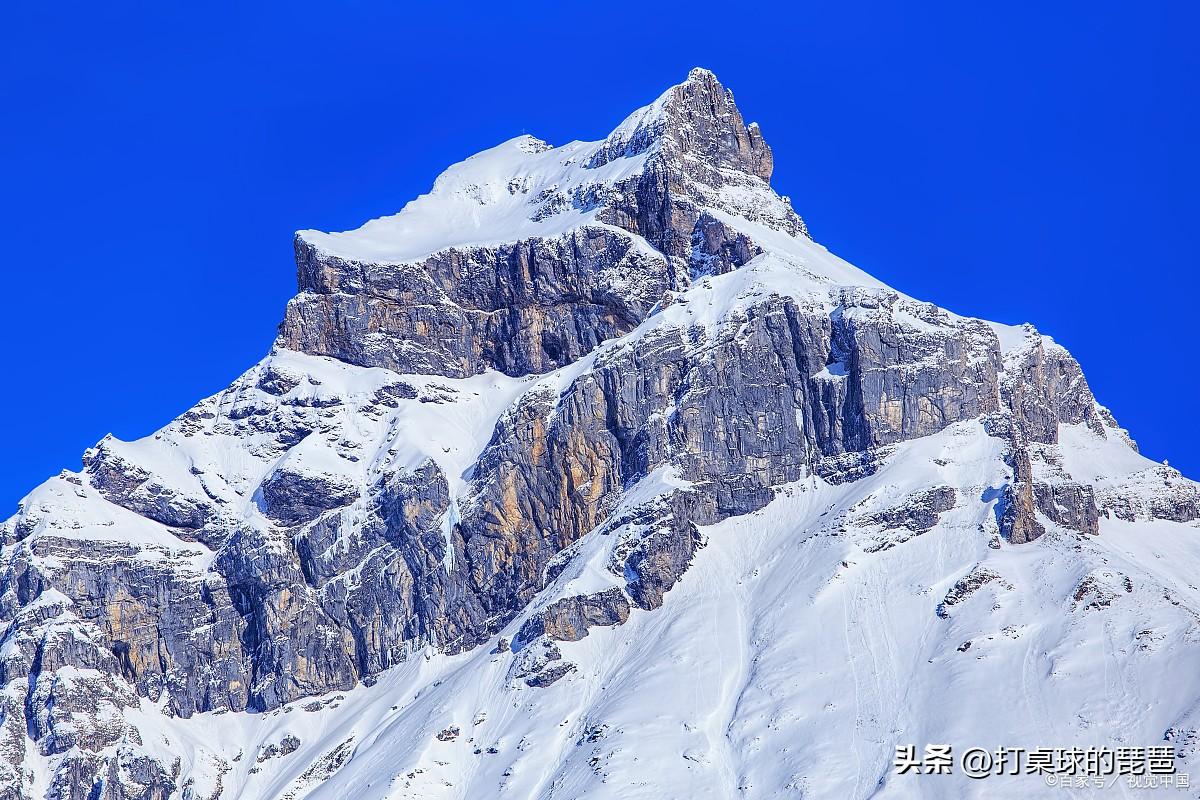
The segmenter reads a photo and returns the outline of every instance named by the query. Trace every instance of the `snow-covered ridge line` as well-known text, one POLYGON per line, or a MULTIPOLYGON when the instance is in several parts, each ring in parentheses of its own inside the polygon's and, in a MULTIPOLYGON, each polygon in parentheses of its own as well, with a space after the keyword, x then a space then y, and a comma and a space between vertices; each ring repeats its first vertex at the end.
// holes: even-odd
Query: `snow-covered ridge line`
POLYGON ((312 230, 299 231, 296 235, 324 254, 356 262, 396 264, 417 261, 445 249, 493 246, 535 237, 553 237, 595 221, 597 208, 588 206, 587 195, 638 174, 651 154, 650 149, 591 169, 586 164, 605 142, 574 142, 553 149, 530 135, 522 135, 475 155, 447 169, 437 178, 431 191, 408 203, 401 212, 370 221, 354 231, 329 234, 312 230))
MULTIPOLYGON (((685 83, 668 89, 655 101, 629 115, 604 139, 591 142, 575 141, 556 147, 524 134, 454 164, 437 177, 430 192, 410 201, 399 213, 373 219, 357 229, 336 234, 302 229, 296 236, 321 254, 359 263, 394 264, 413 262, 450 248, 493 247, 535 237, 551 238, 596 221, 607 193, 620 192, 660 154, 663 136, 680 122, 669 118, 669 108, 695 83, 717 81, 710 71, 694 68, 685 83)), ((764 184, 746 198, 748 205, 787 205, 764 184)), ((761 140, 757 124, 742 130, 761 140)))
POLYGON ((441 172, 430 192, 409 202, 399 213, 371 220, 353 231, 330 233, 313 230, 298 231, 296 235, 322 253, 347 260, 371 263, 406 263, 446 249, 496 245, 534 237, 553 237, 596 220, 596 207, 588 208, 588 194, 617 184, 640 172, 655 149, 655 136, 661 132, 663 110, 671 88, 652 103, 632 113, 604 139, 591 142, 575 141, 556 147, 526 133, 475 154, 441 172))

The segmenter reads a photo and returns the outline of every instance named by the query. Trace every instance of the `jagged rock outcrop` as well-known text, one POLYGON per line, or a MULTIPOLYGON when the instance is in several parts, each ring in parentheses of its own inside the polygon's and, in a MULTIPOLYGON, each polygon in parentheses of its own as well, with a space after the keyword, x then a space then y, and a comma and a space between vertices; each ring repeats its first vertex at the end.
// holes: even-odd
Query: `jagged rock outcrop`
POLYGON ((543 634, 554 641, 576 641, 585 637, 589 628, 597 626, 611 626, 625 623, 630 611, 630 604, 621 589, 615 588, 589 595, 581 595, 564 598, 553 603, 523 625, 514 644, 517 648, 543 634))
POLYGON ((1044 515, 1056 523, 1066 528, 1090 535, 1097 535, 1099 531, 1099 514, 1095 502, 1094 492, 1091 486, 1070 482, 1052 484, 1038 483, 1033 484, 1033 493, 1036 506, 1044 515))
POLYGON ((1119 481, 1108 481, 1098 490, 1097 502, 1105 513, 1126 521, 1142 519, 1166 519, 1182 522, 1189 522, 1200 518, 1200 490, 1196 483, 1185 478, 1176 470, 1166 465, 1158 465, 1140 471, 1119 481))
POLYGON ((677 282, 662 256, 638 248, 631 237, 603 227, 588 227, 555 239, 532 239, 492 248, 451 249, 432 255, 418 264, 362 264, 323 254, 298 236, 295 245, 302 294, 290 303, 281 329, 280 342, 293 350, 335 357, 360 366, 381 366, 400 372, 465 377, 493 368, 512 375, 546 372, 579 359, 605 340, 630 332, 677 282))
POLYGON ((1012 481, 1003 489, 1002 502, 998 507, 1000 530, 1011 543, 1021 544, 1030 542, 1045 534, 1045 528, 1036 517, 1035 509, 1037 505, 1035 501, 1032 468, 1028 451, 1021 446, 1010 451, 1008 462, 1013 472, 1012 481))
POLYGON ((1013 589, 1012 585, 1005 581, 1001 575, 986 567, 977 566, 961 578, 948 590, 936 610, 938 618, 947 619, 952 615, 955 606, 960 605, 987 585, 995 583, 1009 590, 1013 589))
POLYGON ((1076 360, 1060 346, 1039 336, 1027 336, 1023 345, 1008 356, 1002 388, 1005 402, 1015 418, 1017 427, 1028 441, 1051 444, 1058 442, 1058 424, 1085 424, 1100 435, 1106 435, 1104 413, 1097 404, 1076 360))

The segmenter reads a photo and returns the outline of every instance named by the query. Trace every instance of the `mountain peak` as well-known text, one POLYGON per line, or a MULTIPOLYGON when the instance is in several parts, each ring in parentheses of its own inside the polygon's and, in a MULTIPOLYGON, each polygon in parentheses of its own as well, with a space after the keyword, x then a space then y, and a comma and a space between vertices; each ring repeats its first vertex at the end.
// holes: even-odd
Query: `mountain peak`
POLYGON ((300 230, 298 246, 349 261, 365 263, 409 263, 448 249, 495 245, 540 237, 556 237, 597 220, 637 233, 669 256, 687 259, 692 225, 704 208, 717 208, 789 233, 807 235, 807 228, 787 203, 769 188, 773 157, 757 125, 746 126, 730 92, 709 70, 695 68, 683 83, 670 87, 653 102, 633 112, 604 139, 597 142, 571 142, 555 148, 532 136, 522 135, 451 165, 437 178, 431 191, 408 203, 399 213, 372 220, 355 230, 341 233, 300 230), (659 233, 676 226, 662 215, 665 208, 677 208, 686 205, 687 229, 666 242, 659 233), (637 209, 615 208, 625 198, 640 193, 637 209))
POLYGON ((732 169, 769 181, 773 168, 773 156, 757 124, 746 125, 730 90, 723 86, 713 72, 697 66, 690 71, 685 81, 669 88, 653 103, 632 113, 607 138, 588 166, 599 166, 617 157, 626 157, 640 153, 659 143, 665 144, 672 155, 697 157, 712 167, 732 169))
MULTIPOLYGON (((910 776, 879 776, 904 742, 1049 742, 1074 750, 1104 742, 1179 746, 1180 778, 1198 765, 1200 642, 1200 592, 1194 580, 1200 485, 1138 454, 1066 351, 1038 333, 959 316, 890 289, 806 238, 800 218, 769 187, 770 153, 712 73, 698 69, 603 140, 554 146, 519 136, 452 166, 400 213, 347 234, 302 234, 296 244, 300 282, 271 353, 232 384, 137 443, 107 437, 84 455, 84 469, 47 480, 0 529, 0 800, 403 797, 674 797, 839 798, 916 793, 910 776), (1122 685, 1114 703, 1096 704, 1116 676, 1122 685)), ((947 797, 973 794, 970 775, 941 775, 947 797)))

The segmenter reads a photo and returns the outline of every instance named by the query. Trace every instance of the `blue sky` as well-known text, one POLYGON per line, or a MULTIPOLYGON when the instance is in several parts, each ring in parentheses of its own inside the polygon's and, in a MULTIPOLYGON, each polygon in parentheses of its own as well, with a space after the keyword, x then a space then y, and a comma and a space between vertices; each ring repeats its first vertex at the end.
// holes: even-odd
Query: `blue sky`
POLYGON ((12 4, 0 35, 0 162, 5 288, 0 304, 0 518, 40 481, 64 468, 79 469, 81 452, 109 432, 127 440, 148 434, 202 397, 220 390, 267 351, 294 285, 290 235, 298 228, 342 230, 397 209, 428 187, 443 166, 525 131, 554 143, 598 137, 699 64, 715 71, 776 151, 775 187, 791 197, 818 241, 899 289, 962 313, 1013 323, 1031 321, 1075 352, 1095 391, 1150 454, 1200 478, 1200 430, 1192 423, 1200 393, 1194 350, 1200 121, 1197 13, 1189 3, 1120 4, 808 3, 506 4, 442 4, 423 12, 398 3, 12 4))

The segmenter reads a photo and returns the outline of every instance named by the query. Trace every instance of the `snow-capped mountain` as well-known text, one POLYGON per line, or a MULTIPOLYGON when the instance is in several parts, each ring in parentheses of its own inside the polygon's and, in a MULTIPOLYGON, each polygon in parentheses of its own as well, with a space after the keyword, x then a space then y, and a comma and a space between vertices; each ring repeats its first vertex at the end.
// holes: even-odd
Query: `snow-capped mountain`
MULTIPOLYGON (((816 244, 788 201, 770 189, 773 153, 710 72, 697 70, 599 141, 552 146, 523 135, 447 169, 425 196, 352 232, 296 234, 299 293, 288 305, 275 348, 231 386, 137 443, 107 438, 85 453, 83 471, 62 473, 33 491, 0 530, 0 799, 245 798, 705 798, 1026 797, 1049 791, 1040 776, 897 775, 897 746, 1175 746, 1181 772, 1194 763, 1200 722, 1200 488, 1145 457, 1093 396, 1074 358, 1037 330, 968 319, 894 291, 816 244)), ((1136 794, 1122 783, 1073 796, 1136 794)))

